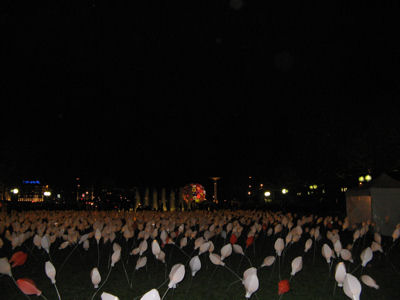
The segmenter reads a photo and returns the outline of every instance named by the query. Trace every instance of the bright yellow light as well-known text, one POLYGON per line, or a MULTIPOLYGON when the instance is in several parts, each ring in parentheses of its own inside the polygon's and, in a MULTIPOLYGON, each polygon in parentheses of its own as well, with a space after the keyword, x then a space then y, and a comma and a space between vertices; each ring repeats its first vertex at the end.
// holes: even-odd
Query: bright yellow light
POLYGON ((364 182, 364 176, 361 176, 358 178, 359 182, 364 182))
POLYGON ((314 188, 312 184, 311 186, 310 184, 309 189, 313 189, 314 188))
POLYGON ((272 194, 271 193, 270 191, 266 191, 264 194, 264 196, 268 197, 272 194))
POLYGON ((317 189, 318 187, 315 183, 313 186, 314 189, 317 189))
POLYGON ((50 196, 51 194, 51 192, 49 191, 45 191, 44 194, 44 196, 50 196))
POLYGON ((18 194, 19 192, 20 191, 16 188, 15 188, 10 191, 14 194, 18 194))
POLYGON ((369 174, 365 176, 365 180, 368 182, 372 180, 371 174, 370 176, 369 174))
POLYGON ((285 188, 282 189, 282 194, 287 194, 288 192, 289 191, 285 188))

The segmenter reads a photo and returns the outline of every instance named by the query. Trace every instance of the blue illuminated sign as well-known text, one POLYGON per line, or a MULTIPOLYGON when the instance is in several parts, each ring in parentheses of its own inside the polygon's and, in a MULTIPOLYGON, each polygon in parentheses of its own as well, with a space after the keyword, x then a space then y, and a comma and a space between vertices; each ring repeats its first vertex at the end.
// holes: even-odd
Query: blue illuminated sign
POLYGON ((23 180, 23 184, 40 184, 39 180, 23 180))

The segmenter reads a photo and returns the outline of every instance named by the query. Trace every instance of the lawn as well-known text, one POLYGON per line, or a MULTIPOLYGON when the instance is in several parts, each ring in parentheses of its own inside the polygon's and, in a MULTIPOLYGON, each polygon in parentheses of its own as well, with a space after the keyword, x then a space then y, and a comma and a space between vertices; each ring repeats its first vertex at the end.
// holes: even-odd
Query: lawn
MULTIPOLYGON (((243 272, 251 266, 258 268, 257 273, 259 284, 258 290, 252 294, 251 299, 349 299, 335 281, 335 266, 341 259, 336 257, 329 265, 321 253, 322 245, 326 243, 333 249, 332 241, 327 238, 327 232, 340 227, 339 220, 333 220, 332 227, 327 227, 315 216, 312 221, 301 225, 303 232, 299 240, 288 244, 281 256, 277 256, 274 264, 268 267, 260 267, 266 256, 276 256, 274 244, 278 237, 285 239, 289 231, 285 225, 280 233, 267 232, 282 220, 282 214, 262 211, 240 211, 234 212, 228 210, 213 212, 179 212, 167 213, 141 212, 136 215, 130 212, 70 212, 67 217, 61 217, 64 212, 29 212, 29 217, 25 217, 24 212, 12 216, 21 223, 37 224, 29 226, 31 236, 13 249, 6 232, 17 231, 6 214, 1 215, 0 228, 0 236, 4 244, 0 249, 0 258, 5 257, 10 259, 14 252, 21 251, 27 253, 28 258, 23 265, 12 268, 13 278, 30 278, 48 300, 58 299, 55 287, 45 273, 45 262, 51 260, 57 271, 56 284, 62 299, 67 300, 80 300, 99 299, 103 290, 122 299, 139 300, 146 292, 154 288, 166 299, 231 299, 245 299, 245 287, 238 278, 243 276, 243 272), (214 245, 214 253, 220 254, 221 247, 229 243, 232 232, 227 230, 227 225, 236 221, 243 230, 236 243, 244 249, 245 256, 234 252, 224 260, 226 266, 216 266, 209 260, 209 251, 199 255, 201 262, 201 268, 193 278, 189 266, 189 259, 199 253, 199 249, 194 250, 194 241, 206 232, 214 234, 210 239, 214 245), (178 233, 179 224, 186 224, 185 230, 176 237, 171 237, 175 244, 166 244, 160 247, 165 253, 165 263, 156 259, 152 252, 152 236, 148 238, 148 249, 141 255, 147 257, 147 265, 135 271, 138 255, 130 255, 131 251, 139 245, 143 238, 139 238, 140 224, 144 225, 149 222, 150 234, 157 227, 175 229, 170 231, 178 233), (49 255, 43 248, 39 249, 33 242, 33 237, 40 229, 39 224, 45 224, 51 235, 60 230, 62 222, 66 233, 68 229, 79 234, 90 233, 88 250, 83 249, 83 244, 72 244, 64 249, 58 249, 67 236, 59 235, 51 245, 49 255), (94 235, 93 224, 95 219, 106 227, 111 224, 116 237, 113 241, 101 239, 99 243, 99 253, 94 235), (167 291, 170 271, 173 265, 180 263, 185 265, 185 277, 175 288, 167 291), (320 228, 320 237, 305 254, 304 248, 306 240, 310 237, 310 229, 320 228), (97 266, 101 275, 100 290, 96 292, 90 277, 91 270, 97 266), (293 276, 290 276, 292 259, 299 256, 303 257, 303 268, 293 276), (246 249, 247 234, 255 223, 266 225, 255 232, 254 242, 246 249), (114 243, 121 245, 121 257, 111 269, 110 263, 114 243), (278 295, 278 282, 283 279, 290 279, 290 291, 282 295, 278 295), (188 245, 180 249, 180 241, 189 228, 198 234, 188 241, 188 245), (122 232, 125 224, 132 225, 131 229, 135 230, 133 237, 126 239, 122 232), (58 224, 54 224, 55 218, 61 218, 58 224), (218 224, 209 231, 211 224, 218 224), (267 221, 266 215, 274 217, 267 221), (51 217, 43 218, 48 213, 51 217)), ((394 242, 392 236, 382 236, 382 246, 384 253, 377 251, 373 253, 373 258, 364 268, 360 267, 360 253, 374 241, 373 227, 369 225, 369 231, 353 243, 353 230, 348 229, 339 231, 342 247, 353 244, 352 253, 354 262, 345 261, 346 270, 358 278, 363 274, 371 276, 379 286, 379 290, 372 288, 361 282, 362 290, 360 299, 400 299, 400 244, 398 239, 394 242)), ((10 276, 2 274, 0 278, 1 299, 28 299, 17 287, 10 276)), ((292 221, 295 227, 302 216, 287 215, 292 221)), ((162 245, 159 233, 155 239, 162 245)), ((30 299, 41 298, 34 295, 30 299)))

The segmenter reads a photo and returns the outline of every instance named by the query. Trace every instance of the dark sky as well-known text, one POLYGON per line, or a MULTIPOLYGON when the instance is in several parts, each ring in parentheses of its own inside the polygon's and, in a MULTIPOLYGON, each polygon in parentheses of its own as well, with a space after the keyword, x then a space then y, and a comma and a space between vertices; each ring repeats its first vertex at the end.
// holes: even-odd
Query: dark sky
MULTIPOLYGON (((37 177, 60 182, 79 176, 95 182, 110 181, 128 185, 135 183, 180 184, 219 175, 233 182, 251 175, 267 178, 272 181, 284 175, 298 178, 314 176, 333 167, 348 168, 349 156, 346 151, 355 145, 356 138, 373 153, 378 142, 387 141, 388 128, 396 128, 390 137, 398 133, 397 110, 393 107, 399 95, 399 50, 397 33, 399 1, 386 1, 371 7, 336 3, 311 4, 262 1, 244 1, 242 8, 234 9, 229 1, 133 1, 123 3, 92 1, 52 1, 24 3, 1 2, 1 26, 7 29, 2 50, 3 78, 1 82, 2 120, 1 162, 3 169, 20 178, 37 177)), ((372 165, 379 166, 376 154, 372 165)))

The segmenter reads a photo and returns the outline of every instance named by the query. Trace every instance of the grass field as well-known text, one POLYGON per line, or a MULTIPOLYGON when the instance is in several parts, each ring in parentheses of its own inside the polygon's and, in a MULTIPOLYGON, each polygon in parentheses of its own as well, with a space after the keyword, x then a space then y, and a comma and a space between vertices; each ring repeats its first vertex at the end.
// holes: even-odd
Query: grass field
MULTIPOLYGON (((181 250, 178 248, 181 235, 175 239, 175 245, 167 244, 161 249, 166 253, 165 264, 155 258, 151 250, 151 236, 149 240, 149 247, 144 254, 148 259, 145 267, 134 272, 138 255, 130 255, 131 250, 139 245, 138 228, 133 238, 127 241, 119 231, 114 241, 122 247, 121 258, 111 270, 107 282, 102 286, 107 275, 113 250, 112 243, 100 241, 99 250, 100 256, 98 268, 102 277, 101 288, 93 299, 99 299, 103 290, 122 299, 140 299, 143 294, 155 287, 165 299, 181 300, 186 299, 245 299, 245 287, 231 271, 222 266, 217 266, 211 263, 208 252, 200 255, 202 267, 193 278, 188 264, 189 258, 197 254, 199 250, 194 250, 194 239, 188 241, 188 245, 181 250), (185 276, 175 289, 171 289, 165 294, 169 280, 168 275, 172 266, 179 262, 186 266, 185 276), (132 280, 132 286, 127 282, 132 280)), ((331 267, 321 254, 321 247, 325 242, 333 249, 331 243, 326 237, 326 229, 321 225, 321 239, 305 254, 304 249, 305 242, 310 236, 305 231, 300 240, 288 246, 281 257, 270 267, 259 268, 266 255, 275 255, 274 242, 279 237, 286 238, 287 228, 276 235, 267 236, 267 231, 261 230, 250 247, 245 250, 246 237, 251 224, 243 225, 243 232, 237 243, 244 248, 246 257, 234 252, 224 260, 227 266, 242 278, 244 270, 251 266, 258 267, 259 288, 250 299, 349 299, 337 285, 334 276, 335 265, 340 259, 335 259, 331 267), (303 269, 291 278, 291 260, 298 256, 303 256, 303 269), (290 280, 290 291, 279 297, 278 292, 278 283, 281 278, 290 280)), ((372 244, 373 232, 369 231, 366 235, 356 241, 351 252, 355 263, 345 262, 347 271, 359 278, 361 274, 369 274, 381 288, 375 289, 362 284, 361 299, 382 300, 400 299, 400 242, 393 245, 392 237, 382 237, 382 246, 385 252, 392 246, 388 254, 374 252, 373 258, 365 268, 358 267, 360 263, 360 252, 372 244)), ((58 239, 51 245, 50 252, 51 260, 57 271, 56 284, 63 300, 82 300, 91 299, 96 291, 91 281, 90 272, 98 263, 98 254, 96 240, 90 237, 90 245, 87 251, 80 245, 76 247, 73 245, 61 250, 57 249, 63 240, 58 239)), ((0 257, 9 257, 18 250, 28 253, 28 258, 24 265, 12 269, 14 278, 31 278, 48 300, 58 299, 56 291, 50 280, 45 274, 44 265, 49 258, 47 252, 34 246, 32 237, 19 246, 12 250, 11 243, 4 237, 4 233, 0 236, 5 243, 0 250, 0 257)), ((8 275, 0 275, 0 299, 27 299, 8 275)), ((215 246, 214 253, 220 254, 221 247, 229 242, 229 232, 225 240, 220 234, 210 238, 215 246)), ((340 238, 343 246, 353 242, 353 231, 341 231, 340 238)), ((317 224, 308 224, 303 226, 311 228, 317 224)), ((29 296, 32 300, 41 297, 29 296)), ((197 236, 201 236, 204 232, 199 232, 197 236)))

